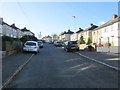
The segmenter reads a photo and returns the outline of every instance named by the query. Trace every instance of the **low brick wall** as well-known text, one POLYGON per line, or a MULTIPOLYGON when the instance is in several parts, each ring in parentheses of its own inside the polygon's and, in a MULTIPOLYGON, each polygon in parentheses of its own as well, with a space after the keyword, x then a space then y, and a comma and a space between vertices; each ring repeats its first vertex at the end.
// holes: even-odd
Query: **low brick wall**
MULTIPOLYGON (((80 50, 85 50, 89 51, 88 46, 89 45, 84 44, 80 44, 79 47, 80 50)), ((92 45, 91 51, 96 51, 96 46, 94 45, 92 45)))
POLYGON ((87 48, 88 45, 84 44, 80 44, 79 47, 80 50, 85 50, 83 49, 87 48))
POLYGON ((107 52, 116 53, 120 53, 120 46, 115 46, 113 47, 97 47, 97 52, 107 52))
POLYGON ((23 42, 17 41, 10 42, 6 41, 7 42, 2 42, 2 56, 5 57, 6 55, 10 55, 15 53, 21 50, 23 44, 21 43, 23 42))

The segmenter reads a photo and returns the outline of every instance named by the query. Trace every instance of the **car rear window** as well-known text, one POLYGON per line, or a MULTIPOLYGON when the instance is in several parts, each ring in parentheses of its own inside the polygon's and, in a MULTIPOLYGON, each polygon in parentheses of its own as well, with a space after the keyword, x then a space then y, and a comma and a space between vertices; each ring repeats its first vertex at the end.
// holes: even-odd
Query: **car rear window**
POLYGON ((42 44, 42 42, 38 42, 38 44, 42 44))
POLYGON ((32 42, 28 42, 24 45, 35 46, 36 46, 36 43, 32 42))
POLYGON ((59 43, 61 44, 61 42, 56 42, 59 43))
POLYGON ((77 41, 71 41, 72 44, 77 44, 77 41))

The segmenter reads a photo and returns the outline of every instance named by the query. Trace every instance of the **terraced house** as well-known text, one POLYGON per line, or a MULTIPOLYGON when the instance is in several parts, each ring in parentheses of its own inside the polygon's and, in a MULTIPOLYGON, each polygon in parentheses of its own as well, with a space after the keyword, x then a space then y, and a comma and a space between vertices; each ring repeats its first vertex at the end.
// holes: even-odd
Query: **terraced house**
POLYGON ((19 29, 19 28, 15 26, 15 24, 10 25, 3 21, 3 18, 0 18, 0 36, 5 36, 3 35, 15 38, 20 38, 25 35, 29 35, 33 36, 36 35, 32 32, 30 30, 26 29, 26 27, 22 29, 19 29))
POLYGON ((4 19, 0 18, 0 36, 2 36, 2 24, 3 20, 4 19))
POLYGON ((99 27, 93 24, 90 24, 90 26, 84 30, 80 33, 79 32, 78 39, 79 40, 82 34, 83 38, 84 36, 84 40, 87 44, 87 42, 89 36, 92 40, 92 32, 95 28, 99 27))
POLYGON ((74 32, 69 29, 68 29, 67 33, 65 30, 59 37, 60 37, 60 40, 65 41, 70 41, 71 40, 71 36, 74 32))
POLYGON ((3 21, 3 18, 0 18, 1 27, 0 25, 1 29, 0 37, 1 36, 5 36, 3 35, 15 38, 21 38, 23 36, 23 32, 17 27, 16 28, 15 24, 10 25, 3 21))
POLYGON ((20 30, 24 33, 22 34, 25 35, 35 36, 35 34, 29 30, 27 29, 26 28, 25 26, 23 29, 20 30))
POLYGON ((71 41, 75 41, 80 39, 78 37, 79 33, 80 33, 84 30, 80 28, 79 29, 79 30, 71 35, 71 41))
POLYGON ((118 47, 120 47, 120 17, 117 15, 113 15, 111 20, 108 21, 102 25, 101 25, 97 28, 94 30, 93 29, 92 35, 92 39, 93 43, 96 43, 97 45, 97 46, 112 47, 110 48, 114 50, 111 51, 116 52, 118 52, 118 47), (117 51, 114 51, 115 50, 117 51))

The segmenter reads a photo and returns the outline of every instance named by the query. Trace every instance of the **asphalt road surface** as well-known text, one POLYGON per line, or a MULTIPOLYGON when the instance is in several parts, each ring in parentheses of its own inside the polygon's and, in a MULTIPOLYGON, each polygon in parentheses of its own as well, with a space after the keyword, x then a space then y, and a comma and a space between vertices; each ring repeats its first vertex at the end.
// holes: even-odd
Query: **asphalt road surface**
POLYGON ((52 44, 45 43, 43 48, 40 49, 40 53, 36 55, 34 55, 29 63, 16 77, 13 81, 9 86, 9 88, 117 88, 118 86, 118 71, 111 69, 103 65, 97 63, 88 59, 84 58, 80 56, 74 52, 66 52, 60 47, 56 47, 52 44))

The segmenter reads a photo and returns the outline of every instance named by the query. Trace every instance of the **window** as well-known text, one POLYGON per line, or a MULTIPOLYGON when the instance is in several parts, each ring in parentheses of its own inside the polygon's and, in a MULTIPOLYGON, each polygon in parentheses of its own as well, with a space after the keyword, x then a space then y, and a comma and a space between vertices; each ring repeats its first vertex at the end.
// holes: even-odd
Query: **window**
POLYGON ((118 23, 118 30, 120 30, 120 23, 118 23))
POLYGON ((104 32, 107 32, 107 29, 105 27, 104 32))
POLYGON ((113 31, 113 26, 111 26, 111 31, 113 31))
POLYGON ((97 34, 99 34, 99 31, 97 31, 97 34))

